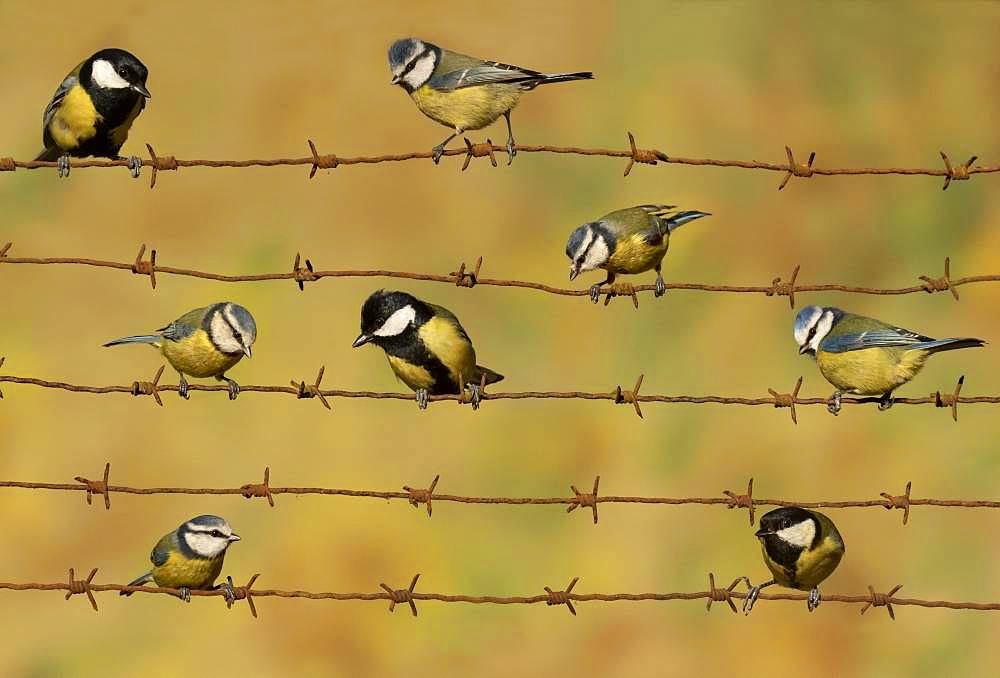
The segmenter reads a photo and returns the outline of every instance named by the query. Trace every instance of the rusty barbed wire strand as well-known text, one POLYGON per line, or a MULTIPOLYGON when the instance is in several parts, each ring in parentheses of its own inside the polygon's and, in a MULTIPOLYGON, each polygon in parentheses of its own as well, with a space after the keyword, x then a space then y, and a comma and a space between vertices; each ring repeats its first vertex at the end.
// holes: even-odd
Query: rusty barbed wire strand
MULTIPOLYGON (((442 283, 470 288, 480 285, 529 289, 560 296, 589 297, 589 289, 562 288, 532 281, 481 277, 483 257, 478 257, 474 267, 468 269, 465 261, 448 275, 378 269, 315 270, 311 259, 303 260, 300 254, 296 254, 290 271, 242 275, 230 275, 161 265, 157 263, 157 250, 151 250, 149 259, 144 259, 147 247, 143 242, 133 262, 124 262, 75 257, 10 257, 13 242, 8 242, 0 248, 0 264, 47 265, 75 265, 122 270, 149 277, 152 288, 156 288, 156 274, 197 278, 229 283, 292 280, 304 291, 304 282, 314 282, 324 278, 382 277, 442 283)), ((796 283, 801 266, 795 266, 787 281, 780 276, 774 277, 769 285, 719 285, 691 282, 666 282, 667 289, 730 293, 749 293, 788 298, 793 309, 797 293, 827 291, 874 295, 904 295, 922 292, 929 293, 948 291, 958 301, 958 287, 977 283, 1000 282, 1000 274, 975 275, 952 279, 950 257, 945 257, 943 276, 919 275, 920 284, 894 288, 876 288, 844 285, 837 283, 805 284, 796 283)), ((636 293, 655 291, 655 285, 620 283, 601 287, 601 294, 606 296, 605 305, 615 296, 631 297, 638 308, 636 293)))
MULTIPOLYGON (((738 613, 734 600, 744 599, 747 594, 734 590, 739 583, 747 581, 746 577, 738 577, 726 588, 716 587, 714 573, 709 573, 709 589, 704 591, 657 593, 581 593, 573 591, 580 578, 575 576, 565 589, 553 589, 548 586, 541 587, 545 593, 523 596, 444 594, 415 590, 421 574, 415 574, 407 588, 394 589, 384 582, 379 584, 380 591, 347 593, 253 588, 260 573, 253 575, 244 586, 233 585, 231 577, 227 578, 233 592, 235 601, 246 600, 253 618, 259 617, 255 599, 269 597, 343 601, 388 601, 388 612, 394 612, 397 604, 407 604, 413 617, 418 617, 417 601, 476 604, 565 606, 573 616, 578 615, 574 603, 589 602, 617 602, 707 600, 706 611, 710 611, 713 602, 726 602, 733 613, 738 613)), ((0 582, 0 590, 23 591, 66 591, 65 599, 69 600, 74 595, 86 595, 93 609, 99 610, 94 594, 105 592, 128 592, 178 596, 180 590, 162 587, 93 583, 97 571, 95 567, 85 580, 77 580, 71 567, 67 581, 47 583, 27 582, 0 582)), ((867 595, 823 594, 821 601, 862 605, 861 614, 873 607, 885 607, 890 618, 895 619, 894 605, 961 610, 1000 611, 1000 603, 960 602, 896 597, 902 585, 897 585, 886 593, 878 592, 869 584, 867 595)), ((800 593, 765 593, 759 595, 759 600, 781 601, 804 601, 808 595, 800 593)), ((191 597, 223 597, 223 590, 190 590, 191 597)))
MULTIPOLYGON (((619 384, 610 392, 553 391, 487 392, 484 385, 480 385, 480 400, 536 400, 547 399, 570 400, 606 400, 618 404, 630 404, 639 418, 643 418, 641 403, 682 404, 708 404, 754 406, 771 406, 777 409, 789 409, 793 423, 797 424, 797 405, 830 405, 831 397, 802 397, 798 394, 804 379, 800 376, 792 392, 786 394, 768 387, 768 397, 750 397, 643 394, 639 393, 645 375, 640 375, 632 389, 625 389, 619 384)), ((414 393, 368 391, 319 388, 326 368, 322 366, 313 385, 292 379, 289 386, 273 385, 240 385, 240 393, 275 393, 292 395, 298 399, 319 398, 326 410, 333 411, 328 399, 337 398, 415 401, 414 393)), ((161 364, 152 381, 137 380, 128 385, 91 386, 27 377, 0 374, 0 383, 14 383, 77 393, 104 394, 120 393, 135 396, 151 395, 159 406, 163 406, 161 393, 179 391, 178 385, 158 383, 166 367, 161 364)), ((894 405, 929 405, 950 409, 953 420, 958 421, 958 404, 1000 404, 1000 395, 960 396, 966 378, 962 375, 951 393, 938 391, 923 397, 894 397, 894 405)), ((470 404, 470 399, 464 394, 428 395, 427 402, 454 401, 461 405, 470 404)), ((228 385, 190 384, 187 390, 230 393, 228 385)), ((881 399, 872 397, 843 397, 841 405, 860 405, 878 403, 881 399)), ((5 359, 0 356, 0 368, 5 359)))
POLYGON ((89 506, 94 495, 103 497, 106 510, 111 508, 110 494, 145 495, 237 495, 247 499, 265 498, 271 508, 276 506, 274 495, 319 495, 406 501, 414 507, 425 506, 428 517, 432 516, 433 502, 441 502, 474 505, 512 505, 516 506, 565 505, 569 514, 578 508, 591 508, 594 524, 598 523, 598 504, 683 505, 721 506, 730 509, 748 509, 749 522, 752 526, 757 508, 767 506, 796 506, 810 508, 876 508, 903 510, 902 525, 908 525, 911 506, 924 506, 951 508, 977 508, 1000 509, 1000 500, 920 498, 911 496, 912 482, 907 482, 903 495, 879 492, 880 499, 803 501, 777 498, 754 498, 753 493, 754 479, 750 478, 745 494, 726 489, 721 495, 709 497, 626 496, 599 494, 600 476, 595 477, 591 493, 580 492, 575 485, 570 485, 573 496, 530 497, 526 496, 474 496, 437 493, 438 474, 426 488, 404 485, 401 490, 389 491, 316 487, 272 486, 270 482, 270 467, 265 467, 261 483, 252 482, 235 487, 139 487, 109 484, 111 463, 107 462, 101 480, 93 480, 83 476, 74 477, 77 484, 0 480, 0 488, 84 492, 89 506))
MULTIPOLYGON (((671 156, 661 150, 638 147, 633 134, 627 131, 629 149, 590 148, 544 145, 515 145, 516 152, 605 157, 628 159, 623 175, 627 177, 636 164, 656 165, 660 163, 693 166, 709 166, 778 172, 784 174, 777 190, 782 190, 793 176, 799 178, 840 175, 917 175, 944 177, 943 191, 954 181, 967 180, 974 174, 1000 172, 1000 166, 974 166, 977 156, 971 156, 964 164, 954 165, 943 151, 939 151, 944 168, 907 168, 889 167, 827 168, 814 165, 816 153, 812 152, 805 163, 797 161, 791 148, 785 145, 786 162, 768 162, 671 156)), ((178 171, 182 167, 235 168, 289 166, 308 166, 310 180, 321 169, 336 169, 342 166, 396 162, 434 158, 432 151, 352 157, 320 153, 312 139, 306 141, 310 152, 309 156, 268 159, 226 160, 179 159, 170 155, 161 156, 147 143, 149 158, 141 161, 142 167, 151 167, 150 188, 155 187, 158 171, 178 171)), ((493 167, 497 167, 495 153, 506 153, 508 147, 493 144, 490 138, 480 144, 463 137, 465 148, 451 148, 444 151, 443 156, 464 158, 460 170, 465 171, 474 158, 487 158, 493 167)), ((0 172, 21 169, 57 168, 58 163, 53 161, 21 161, 8 157, 0 157, 0 172)), ((127 159, 72 159, 70 168, 129 167, 127 159)))

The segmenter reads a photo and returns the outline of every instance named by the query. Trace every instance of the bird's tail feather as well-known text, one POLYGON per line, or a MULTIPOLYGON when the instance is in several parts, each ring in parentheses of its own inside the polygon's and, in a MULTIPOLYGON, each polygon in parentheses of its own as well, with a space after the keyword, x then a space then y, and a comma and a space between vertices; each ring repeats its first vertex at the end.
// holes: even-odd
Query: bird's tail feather
POLYGON ((578 80, 585 79, 593 79, 594 76, 592 72, 575 72, 571 73, 559 73, 543 74, 539 84, 545 84, 578 80))
POLYGON ((115 345, 140 343, 145 344, 157 344, 161 339, 161 335, 138 335, 136 336, 132 336, 120 338, 109 342, 103 345, 105 347, 115 346, 115 345))
POLYGON ((56 146, 51 147, 48 147, 42 150, 35 159, 35 161, 57 161, 65 152, 56 146))
POLYGON ((495 383, 504 379, 504 376, 488 368, 477 365, 476 368, 477 375, 476 383, 478 383, 484 374, 486 378, 485 381, 486 385, 495 383))
POLYGON ((925 350, 933 353, 945 351, 984 346, 986 341, 976 338, 948 338, 917 343, 911 347, 918 350, 925 350))
MULTIPOLYGON (((129 583, 128 586, 141 586, 145 584, 153 581, 153 575, 152 571, 150 571, 137 578, 129 583)), ((125 596, 129 596, 134 592, 126 591, 121 591, 120 595, 125 596)))
POLYGON ((672 232, 681 226, 689 222, 706 216, 710 216, 710 213, 694 210, 678 212, 666 220, 666 224, 670 232, 672 232))

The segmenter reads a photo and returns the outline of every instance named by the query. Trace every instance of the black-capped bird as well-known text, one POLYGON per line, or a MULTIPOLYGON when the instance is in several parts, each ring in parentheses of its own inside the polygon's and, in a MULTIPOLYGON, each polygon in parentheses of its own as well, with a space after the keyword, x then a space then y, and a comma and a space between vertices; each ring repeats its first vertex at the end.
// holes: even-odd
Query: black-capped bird
MULTIPOLYGON (((43 150, 35 160, 59 162, 58 173, 60 177, 69 176, 69 158, 93 156, 114 159, 122 159, 119 152, 127 137, 132 124, 142 111, 150 94, 146 86, 148 71, 145 65, 134 55, 122 49, 110 48, 97 52, 73 69, 62 82, 45 109, 43 117, 43 150)), ((128 156, 129 168, 133 177, 138 177, 142 162, 138 156, 128 156)))
POLYGON ((836 526, 827 516, 816 511, 793 506, 772 510, 761 517, 758 531, 754 534, 760 540, 764 562, 774 577, 770 581, 751 587, 744 601, 743 609, 746 614, 750 613, 762 589, 775 584, 790 588, 809 592, 807 606, 810 612, 820 605, 820 593, 818 587, 838 566, 845 552, 845 544, 836 526))
POLYGON ((485 379, 485 384, 499 383, 503 376, 487 368, 476 364, 476 354, 470 338, 455 315, 443 307, 424 302, 405 292, 380 290, 371 294, 364 303, 361 313, 361 333, 352 344, 356 348, 370 342, 382 348, 396 377, 415 391, 419 409, 426 409, 429 395, 463 394, 465 387, 470 390, 473 408, 478 408, 481 397, 480 387, 485 379))
POLYGON ((399 85, 409 94, 420 111, 430 118, 455 131, 434 148, 433 162, 439 162, 447 143, 467 130, 480 130, 504 116, 508 129, 508 165, 516 154, 509 114, 517 104, 522 93, 543 84, 594 78, 592 72, 555 73, 549 74, 493 61, 487 61, 443 49, 433 44, 414 38, 404 38, 393 43, 389 50, 388 58, 392 76, 391 84, 399 85))

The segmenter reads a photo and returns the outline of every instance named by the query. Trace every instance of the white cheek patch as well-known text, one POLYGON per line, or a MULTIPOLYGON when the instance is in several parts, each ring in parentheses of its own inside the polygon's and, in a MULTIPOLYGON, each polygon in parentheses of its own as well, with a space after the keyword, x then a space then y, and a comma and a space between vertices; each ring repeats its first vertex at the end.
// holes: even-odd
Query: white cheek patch
POLYGON ((213 344, 221 351, 232 354, 243 352, 243 347, 241 343, 237 341, 229 324, 221 312, 217 312, 213 316, 210 327, 210 332, 213 344))
POLYGON ((810 348, 817 352, 820 343, 825 338, 832 328, 834 317, 832 312, 828 311, 823 314, 817 325, 816 331, 810 344, 810 348))
POLYGON ((603 236, 597 235, 593 240, 581 269, 585 271, 593 270, 607 263, 609 256, 609 248, 603 236))
POLYGON ((816 527, 813 521, 808 519, 779 531, 776 533, 779 538, 788 543, 801 548, 808 548, 812 543, 816 535, 816 527))
POLYGON ((417 60, 414 66, 403 80, 413 89, 417 89, 426 83, 430 78, 434 70, 436 59, 434 53, 429 53, 417 60))
POLYGON ((102 88, 111 89, 120 89, 132 86, 117 73, 113 65, 107 60, 100 59, 94 62, 92 66, 92 74, 91 78, 94 84, 102 88))
POLYGON ((203 557, 212 558, 217 556, 227 548, 228 544, 228 540, 215 537, 207 533, 190 531, 184 534, 184 538, 188 546, 197 554, 203 557))
POLYGON ((383 324, 380 328, 373 333, 375 336, 386 337, 397 336, 407 329, 415 319, 415 310, 410 304, 393 313, 383 324))
POLYGON ((813 307, 812 311, 806 323, 801 326, 797 326, 794 333, 797 344, 801 346, 806 343, 809 331, 817 321, 817 320, 822 313, 822 309, 818 307, 813 307))

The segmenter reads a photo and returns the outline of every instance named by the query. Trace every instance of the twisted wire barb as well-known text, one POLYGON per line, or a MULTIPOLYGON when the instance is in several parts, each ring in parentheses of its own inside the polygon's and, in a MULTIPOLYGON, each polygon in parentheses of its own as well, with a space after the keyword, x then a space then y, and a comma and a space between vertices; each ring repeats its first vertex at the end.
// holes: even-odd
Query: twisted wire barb
MULTIPOLYGON (((543 153, 628 159, 623 175, 627 177, 636 164, 656 165, 660 163, 694 166, 709 166, 778 172, 784 174, 777 190, 783 189, 793 176, 799 178, 839 175, 920 175, 945 178, 942 190, 946 190, 952 181, 968 180, 974 174, 999 172, 1000 166, 973 166, 978 156, 972 156, 963 164, 953 165, 945 152, 939 151, 944 168, 904 168, 890 167, 826 168, 813 165, 817 153, 811 152, 806 163, 796 161, 792 148, 785 146, 786 162, 782 163, 671 156, 660 150, 638 147, 633 134, 627 131, 629 149, 590 148, 544 145, 516 145, 515 150, 520 153, 543 153)), ((321 153, 311 138, 307 143, 311 154, 302 157, 238 160, 221 160, 179 159, 170 155, 158 155, 150 143, 145 144, 150 158, 141 162, 142 166, 151 168, 150 188, 155 187, 158 171, 178 171, 182 167, 238 168, 288 166, 308 166, 310 180, 321 169, 334 169, 344 166, 428 159, 435 157, 433 151, 421 151, 408 153, 350 157, 321 153)), ((507 153, 507 147, 494 144, 489 138, 485 143, 474 143, 464 137, 464 148, 452 148, 444 151, 443 156, 464 158, 460 170, 465 171, 474 158, 488 158, 493 167, 497 167, 495 153, 507 153)), ((21 161, 8 157, 0 157, 0 172, 21 169, 57 168, 58 163, 50 161, 21 161)), ((72 159, 70 168, 128 167, 128 160, 92 159, 72 159)))
POLYGON ((748 509, 750 526, 754 524, 756 508, 766 506, 796 506, 810 508, 879 508, 903 510, 903 525, 908 524, 911 506, 929 506, 947 508, 979 508, 1000 509, 1000 501, 911 497, 912 483, 907 481, 903 495, 879 492, 880 499, 803 501, 778 498, 754 498, 753 493, 753 478, 749 480, 746 494, 727 489, 720 496, 702 497, 682 497, 599 495, 598 490, 600 475, 595 478, 591 492, 581 492, 576 485, 569 485, 574 496, 475 496, 437 493, 440 475, 436 475, 427 488, 404 485, 401 491, 386 491, 321 487, 276 486, 270 485, 270 466, 265 468, 262 483, 249 483, 234 487, 139 487, 109 484, 110 463, 106 463, 102 480, 91 480, 84 476, 75 476, 76 484, 0 480, 0 488, 85 492, 89 506, 93 494, 103 496, 106 509, 111 509, 110 494, 149 495, 171 494, 178 495, 237 495, 248 499, 263 498, 274 508, 276 495, 319 495, 406 501, 415 508, 425 507, 428 517, 432 516, 433 502, 441 502, 474 505, 512 505, 516 506, 565 505, 567 514, 579 508, 591 508, 594 525, 598 523, 598 504, 681 505, 721 506, 730 509, 748 509))
MULTIPOLYGON (((565 589, 554 589, 544 585, 544 594, 517 596, 447 594, 415 591, 420 574, 414 575, 408 588, 394 589, 384 582, 379 584, 380 591, 347 593, 253 588, 260 574, 254 574, 244 586, 232 585, 232 577, 228 578, 236 600, 247 600, 252 617, 258 617, 255 599, 269 597, 341 601, 389 601, 388 611, 393 612, 397 604, 408 604, 413 617, 418 616, 417 601, 477 604, 566 606, 572 615, 578 614, 573 603, 588 602, 617 602, 707 600, 707 612, 713 602, 726 602, 734 614, 738 611, 732 599, 743 599, 747 594, 733 590, 740 583, 748 580, 740 576, 727 588, 716 588, 714 574, 709 572, 709 589, 704 591, 657 593, 580 593, 573 591, 580 578, 574 577, 565 589)), ((896 597, 901 585, 897 585, 887 593, 878 592, 870 584, 866 595, 822 594, 822 601, 862 605, 861 615, 872 607, 886 607, 891 619, 895 619, 894 605, 961 610, 1000 611, 1000 603, 960 602, 896 597)), ((119 592, 155 594, 178 596, 180 590, 164 587, 93 583, 96 567, 85 580, 77 580, 71 568, 68 582, 36 583, 0 582, 0 590, 25 591, 66 591, 66 601, 74 595, 86 595, 94 610, 99 611, 94 593, 119 592)), ((808 596, 801 593, 765 593, 759 595, 759 600, 804 601, 808 596)), ((222 597, 224 592, 217 590, 190 590, 191 597, 222 597)))
MULTIPOLYGON (((197 278, 229 283, 293 280, 302 291, 306 282, 313 282, 326 278, 351 278, 380 277, 443 283, 469 288, 479 285, 528 289, 559 296, 589 297, 589 289, 562 288, 532 281, 481 277, 483 257, 479 257, 471 271, 464 262, 448 275, 378 269, 316 270, 311 260, 296 254, 290 271, 240 275, 230 275, 156 264, 157 250, 151 250, 149 259, 145 259, 146 243, 141 245, 133 262, 124 262, 75 257, 13 257, 8 255, 14 243, 8 242, 0 250, 0 264, 51 265, 75 265, 122 270, 149 277, 152 289, 156 287, 156 274, 197 278)), ((920 284, 893 288, 877 288, 845 285, 837 283, 797 284, 800 266, 795 267, 786 282, 781 276, 774 277, 769 285, 718 285, 694 282, 666 282, 667 289, 725 293, 762 294, 766 296, 787 297, 793 309, 796 293, 828 291, 873 295, 904 295, 922 292, 929 293, 948 291, 958 301, 958 287, 977 283, 1000 282, 1000 274, 975 275, 952 279, 950 258, 945 258, 943 276, 919 275, 920 284)), ((636 293, 655 291, 655 285, 650 284, 604 285, 600 293, 606 296, 606 302, 616 296, 630 296, 638 306, 636 293)))

